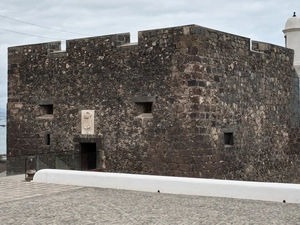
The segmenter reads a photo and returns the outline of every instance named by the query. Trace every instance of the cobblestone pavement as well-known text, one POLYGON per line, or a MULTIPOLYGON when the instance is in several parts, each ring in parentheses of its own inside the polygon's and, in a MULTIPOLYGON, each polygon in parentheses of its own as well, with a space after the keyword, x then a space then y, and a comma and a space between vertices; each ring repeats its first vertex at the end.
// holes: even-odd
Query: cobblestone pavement
POLYGON ((71 186, 63 185, 45 184, 23 181, 25 176, 16 176, 10 177, 0 178, 0 195, 1 199, 0 206, 0 224, 72 224, 300 224, 300 204, 281 203, 223 198, 219 198, 179 195, 175 195, 160 193, 152 193, 109 189, 71 186))

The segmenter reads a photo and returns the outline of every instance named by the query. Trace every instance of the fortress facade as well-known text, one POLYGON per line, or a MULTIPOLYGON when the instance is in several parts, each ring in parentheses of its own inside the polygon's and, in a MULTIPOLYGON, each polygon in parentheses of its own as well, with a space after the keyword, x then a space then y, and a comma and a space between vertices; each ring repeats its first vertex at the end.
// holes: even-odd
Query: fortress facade
MULTIPOLYGON (((111 35, 72 40, 67 40, 66 51, 60 51, 60 42, 55 42, 13 47, 8 48, 7 162, 7 174, 23 173, 25 159, 29 156, 36 156, 38 168, 54 168, 163 175, 225 179, 285 182, 298 182, 300 177, 299 138, 299 81, 296 58, 296 47, 288 48, 251 40, 247 38, 194 25, 176 27, 138 32, 138 43, 131 43, 129 33, 111 35)), ((287 45, 299 37, 294 33, 300 32, 300 23, 298 17, 293 17, 288 20, 285 31, 287 45)))

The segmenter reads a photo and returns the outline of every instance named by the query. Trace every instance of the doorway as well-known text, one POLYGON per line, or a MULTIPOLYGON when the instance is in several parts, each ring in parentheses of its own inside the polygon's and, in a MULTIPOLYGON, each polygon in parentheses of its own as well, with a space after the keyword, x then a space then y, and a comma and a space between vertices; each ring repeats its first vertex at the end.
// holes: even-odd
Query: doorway
POLYGON ((96 143, 80 143, 81 151, 81 170, 87 170, 96 169, 97 163, 96 147, 96 143))

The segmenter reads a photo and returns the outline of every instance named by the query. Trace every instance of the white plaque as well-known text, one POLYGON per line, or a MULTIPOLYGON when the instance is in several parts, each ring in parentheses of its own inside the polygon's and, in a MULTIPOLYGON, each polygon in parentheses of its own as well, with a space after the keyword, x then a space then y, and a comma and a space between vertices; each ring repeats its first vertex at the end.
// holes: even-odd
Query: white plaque
POLYGON ((82 110, 81 113, 81 134, 88 134, 93 135, 94 133, 94 110, 82 110))

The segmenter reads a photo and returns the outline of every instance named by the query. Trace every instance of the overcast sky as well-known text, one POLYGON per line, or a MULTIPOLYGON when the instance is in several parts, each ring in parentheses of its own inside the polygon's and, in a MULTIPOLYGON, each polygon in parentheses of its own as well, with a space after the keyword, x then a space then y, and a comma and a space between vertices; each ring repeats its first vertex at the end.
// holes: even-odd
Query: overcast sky
POLYGON ((137 31, 144 30, 191 24, 194 24, 250 38, 254 40, 266 42, 284 46, 284 36, 282 32, 286 21, 296 11, 300 17, 300 0, 194 0, 72 0, 10 0, 0 2, 0 109, 6 107, 7 97, 7 47, 62 40, 65 44, 65 40, 85 37, 127 32, 131 32, 131 41, 137 41, 137 31))

